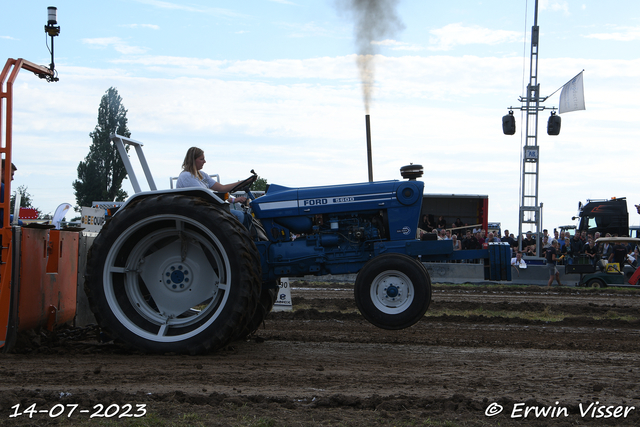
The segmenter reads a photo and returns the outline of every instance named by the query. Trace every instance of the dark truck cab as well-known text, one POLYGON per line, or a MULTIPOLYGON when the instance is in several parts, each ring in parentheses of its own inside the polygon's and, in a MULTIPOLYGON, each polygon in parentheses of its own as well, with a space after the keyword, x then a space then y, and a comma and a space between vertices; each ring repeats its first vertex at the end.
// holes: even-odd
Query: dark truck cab
POLYGON ((608 233, 614 236, 626 237, 629 233, 629 224, 626 198, 616 198, 597 200, 592 200, 588 199, 586 204, 579 203, 579 211, 578 216, 572 219, 579 219, 577 232, 585 231, 591 234, 598 232, 604 237, 608 233))

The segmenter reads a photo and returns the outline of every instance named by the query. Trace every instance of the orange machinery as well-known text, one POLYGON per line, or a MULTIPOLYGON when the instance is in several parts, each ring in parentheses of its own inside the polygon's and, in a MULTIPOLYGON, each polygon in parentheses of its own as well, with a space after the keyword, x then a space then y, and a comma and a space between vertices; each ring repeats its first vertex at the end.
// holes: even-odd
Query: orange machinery
MULTIPOLYGON (((77 233, 43 228, 33 228, 14 226, 10 224, 11 167, 5 167, 3 179, 5 183, 3 201, 0 205, 2 209, 2 225, 0 231, 0 348, 5 352, 10 351, 19 331, 40 327, 51 329, 57 324, 68 322, 75 317, 77 284, 78 243, 79 237, 77 233)), ((53 66, 49 69, 22 59, 8 59, 0 78, 0 154, 8 166, 12 163, 12 131, 13 85, 20 70, 24 69, 50 81, 55 81, 53 66), (5 133, 4 143, 2 143, 3 124, 5 133)))

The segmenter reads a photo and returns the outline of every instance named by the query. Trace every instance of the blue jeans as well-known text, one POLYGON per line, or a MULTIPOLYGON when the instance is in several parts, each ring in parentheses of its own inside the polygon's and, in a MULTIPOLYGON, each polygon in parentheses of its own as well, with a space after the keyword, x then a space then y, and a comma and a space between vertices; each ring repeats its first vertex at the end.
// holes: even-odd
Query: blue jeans
POLYGON ((230 209, 230 212, 237 217, 240 222, 244 225, 247 230, 251 230, 251 228, 252 220, 251 215, 247 214, 242 211, 238 210, 230 209))

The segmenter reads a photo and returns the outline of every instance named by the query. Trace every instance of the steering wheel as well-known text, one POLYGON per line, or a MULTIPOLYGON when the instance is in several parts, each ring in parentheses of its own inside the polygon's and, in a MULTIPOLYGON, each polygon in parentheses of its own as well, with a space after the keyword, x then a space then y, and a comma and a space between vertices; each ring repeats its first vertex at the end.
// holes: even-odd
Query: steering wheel
POLYGON ((252 175, 248 178, 236 184, 229 192, 230 193, 241 191, 245 192, 249 192, 251 184, 252 184, 257 180, 258 176, 254 171, 253 168, 251 171, 252 175))

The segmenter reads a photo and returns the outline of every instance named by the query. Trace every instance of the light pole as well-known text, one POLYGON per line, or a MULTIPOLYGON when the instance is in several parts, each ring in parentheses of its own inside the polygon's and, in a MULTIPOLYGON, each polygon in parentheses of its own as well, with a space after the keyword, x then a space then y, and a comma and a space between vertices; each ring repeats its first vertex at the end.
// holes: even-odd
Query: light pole
POLYGON ((51 60, 50 67, 51 75, 47 74, 38 76, 42 78, 46 78, 50 82, 58 81, 57 74, 55 70, 54 55, 54 38, 60 34, 60 26, 57 26, 57 8, 52 6, 48 7, 48 17, 47 24, 44 28, 46 33, 50 36, 51 42, 51 46, 50 50, 51 56, 51 60))
MULTIPOLYGON (((518 108, 525 113, 525 140, 522 154, 521 173, 520 205, 519 210, 519 228, 518 247, 522 249, 523 226, 529 228, 533 227, 536 238, 536 256, 540 256, 540 234, 542 227, 541 204, 538 197, 539 169, 538 122, 538 113, 548 108, 541 105, 548 97, 540 97, 540 86, 538 82, 538 57, 539 27, 537 22, 538 12, 538 0, 535 1, 534 22, 531 32, 530 77, 526 96, 518 98, 522 105, 518 108)), ((513 114, 514 107, 509 107, 510 113, 503 117, 503 132, 508 135, 515 135, 515 118, 513 114)), ((547 130, 549 135, 558 135, 560 131, 560 117, 555 114, 556 107, 550 107, 552 111, 547 130)))

